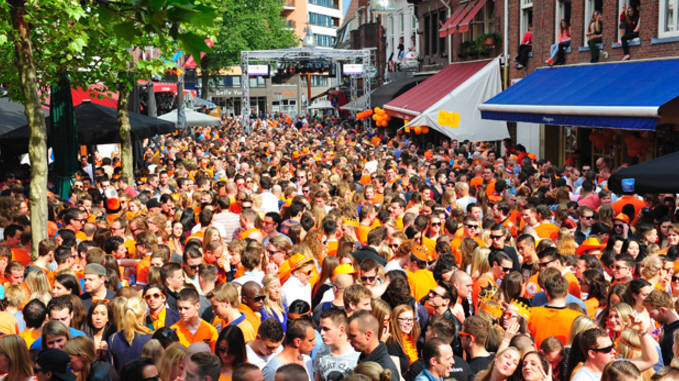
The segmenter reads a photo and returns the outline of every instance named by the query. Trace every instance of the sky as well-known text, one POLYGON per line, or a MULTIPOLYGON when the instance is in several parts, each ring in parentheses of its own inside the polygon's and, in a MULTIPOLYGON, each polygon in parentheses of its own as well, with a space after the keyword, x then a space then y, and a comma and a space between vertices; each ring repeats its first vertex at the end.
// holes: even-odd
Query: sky
POLYGON ((349 6, 352 0, 343 0, 342 2, 343 20, 346 16, 346 14, 349 6))

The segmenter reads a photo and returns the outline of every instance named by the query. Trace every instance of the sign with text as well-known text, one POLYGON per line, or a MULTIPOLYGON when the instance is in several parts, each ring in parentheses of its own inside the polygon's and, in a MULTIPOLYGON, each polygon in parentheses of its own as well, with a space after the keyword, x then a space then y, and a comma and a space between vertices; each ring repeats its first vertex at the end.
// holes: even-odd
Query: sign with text
POLYGON ((361 64, 347 64, 343 65, 343 74, 346 75, 362 75, 363 73, 363 65, 361 64))
POLYGON ((248 65, 248 75, 251 76, 268 76, 269 74, 269 70, 268 65, 248 65))

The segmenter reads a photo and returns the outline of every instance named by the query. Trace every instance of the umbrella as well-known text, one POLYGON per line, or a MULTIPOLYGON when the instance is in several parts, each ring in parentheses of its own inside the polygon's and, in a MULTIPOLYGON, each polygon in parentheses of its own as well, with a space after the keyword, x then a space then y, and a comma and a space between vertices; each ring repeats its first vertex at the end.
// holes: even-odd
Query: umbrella
MULTIPOLYGON (((3 123, 0 123, 0 135, 7 133, 28 124, 25 114, 25 107, 19 103, 13 102, 6 98, 0 98, 0 119, 3 123)), ((47 118, 50 113, 43 109, 43 112, 47 118)))
MULTIPOLYGON (((78 140, 81 145, 92 145, 114 143, 120 143, 120 137, 117 119, 117 109, 88 102, 84 102, 80 105, 75 107, 75 117, 77 124, 78 140)), ((176 131, 174 123, 169 123, 163 120, 134 113, 129 113, 132 140, 149 138, 159 134, 167 134, 176 131)), ((0 134, 0 143, 13 145, 22 144, 27 148, 29 135, 29 128, 27 124, 11 131, 0 134)))
MULTIPOLYGON (((221 119, 217 118, 204 114, 196 112, 192 110, 185 110, 185 114, 186 124, 187 127, 196 126, 221 126, 222 122, 221 119)), ((177 110, 175 109, 166 114, 163 115, 158 118, 163 120, 172 122, 173 124, 177 124, 177 110)))
POLYGON ((216 107, 218 106, 214 103, 204 99, 196 96, 197 97, 193 97, 193 107, 194 109, 198 108, 202 108, 204 107, 207 109, 211 109, 216 107))
POLYGON ((59 194, 64 199, 68 198, 72 183, 74 174, 78 168, 78 163, 77 158, 79 145, 76 124, 76 118, 73 105, 70 82, 65 74, 61 74, 58 84, 52 86, 50 97, 51 134, 53 138, 53 150, 55 161, 55 173, 57 182, 56 186, 59 194))
POLYGON ((675 152, 658 158, 617 171, 608 179, 608 188, 617 194, 644 194, 679 193, 679 152, 675 152))

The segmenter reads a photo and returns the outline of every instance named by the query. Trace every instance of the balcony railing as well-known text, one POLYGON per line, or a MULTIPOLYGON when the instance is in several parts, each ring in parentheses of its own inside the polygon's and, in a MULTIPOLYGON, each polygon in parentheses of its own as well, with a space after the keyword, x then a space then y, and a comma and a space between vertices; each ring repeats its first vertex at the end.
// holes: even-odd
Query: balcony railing
POLYGON ((284 10, 294 10, 296 7, 295 0, 282 0, 282 3, 284 10))

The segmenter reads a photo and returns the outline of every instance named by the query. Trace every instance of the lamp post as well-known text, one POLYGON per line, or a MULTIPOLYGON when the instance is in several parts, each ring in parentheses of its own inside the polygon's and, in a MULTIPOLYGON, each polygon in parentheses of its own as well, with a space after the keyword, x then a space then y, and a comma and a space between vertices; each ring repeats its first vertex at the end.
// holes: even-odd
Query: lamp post
MULTIPOLYGON (((308 49, 312 49, 316 47, 316 42, 315 37, 311 30, 309 23, 307 21, 307 32, 303 39, 302 38, 302 43, 303 47, 308 49)), ((307 113, 311 104, 311 86, 310 73, 311 72, 307 71, 307 93, 308 91, 307 98, 307 113)))

